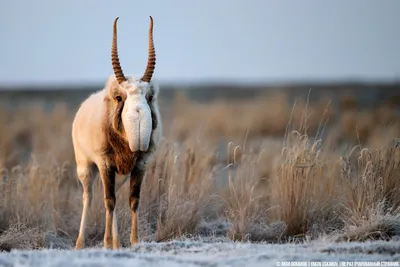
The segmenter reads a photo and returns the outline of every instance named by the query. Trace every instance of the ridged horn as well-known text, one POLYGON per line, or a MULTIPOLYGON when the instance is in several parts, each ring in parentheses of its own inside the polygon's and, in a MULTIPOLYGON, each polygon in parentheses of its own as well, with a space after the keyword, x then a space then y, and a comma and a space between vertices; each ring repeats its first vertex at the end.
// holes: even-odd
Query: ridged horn
POLYGON ((142 78, 142 81, 148 82, 152 79, 152 75, 153 75, 156 63, 156 58, 154 45, 153 38, 153 20, 151 16, 150 17, 150 26, 148 36, 148 60, 145 72, 142 78))
POLYGON ((116 17, 114 22, 113 29, 113 33, 112 48, 111 53, 113 70, 117 80, 120 84, 125 81, 127 80, 123 73, 123 71, 120 65, 119 56, 118 58, 117 39, 117 22, 119 18, 120 17, 116 17))

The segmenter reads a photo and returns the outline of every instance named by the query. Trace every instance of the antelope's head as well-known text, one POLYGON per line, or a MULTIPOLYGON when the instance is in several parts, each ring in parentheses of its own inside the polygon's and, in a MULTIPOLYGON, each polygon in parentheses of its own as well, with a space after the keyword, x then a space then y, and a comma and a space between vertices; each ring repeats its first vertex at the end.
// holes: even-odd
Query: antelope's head
POLYGON ((146 70, 141 78, 127 77, 124 74, 119 61, 117 46, 117 23, 118 17, 115 19, 113 27, 113 35, 111 57, 112 55, 112 64, 115 76, 111 76, 108 82, 107 89, 107 97, 109 108, 109 114, 113 130, 128 142, 129 147, 132 152, 148 150, 152 131, 154 127, 152 117, 152 110, 157 92, 151 81, 155 67, 156 59, 153 38, 153 20, 150 15, 150 26, 148 38, 148 60, 146 70))

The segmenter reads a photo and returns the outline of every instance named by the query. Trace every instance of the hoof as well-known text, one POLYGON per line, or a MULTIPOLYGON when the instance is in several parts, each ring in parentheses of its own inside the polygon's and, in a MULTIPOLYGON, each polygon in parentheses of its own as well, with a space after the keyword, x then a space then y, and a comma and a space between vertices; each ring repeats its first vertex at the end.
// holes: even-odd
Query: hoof
POLYGON ((84 242, 82 242, 79 238, 76 243, 75 250, 79 250, 84 248, 85 247, 84 242))
POLYGON ((112 242, 112 239, 110 238, 105 238, 104 241, 104 248, 108 249, 112 249, 112 244, 113 246, 112 242))
POLYGON ((137 245, 139 242, 140 241, 136 238, 131 238, 130 241, 131 245, 137 245))
POLYGON ((113 239, 113 249, 115 250, 116 249, 120 249, 121 245, 120 244, 120 240, 118 239, 113 239))

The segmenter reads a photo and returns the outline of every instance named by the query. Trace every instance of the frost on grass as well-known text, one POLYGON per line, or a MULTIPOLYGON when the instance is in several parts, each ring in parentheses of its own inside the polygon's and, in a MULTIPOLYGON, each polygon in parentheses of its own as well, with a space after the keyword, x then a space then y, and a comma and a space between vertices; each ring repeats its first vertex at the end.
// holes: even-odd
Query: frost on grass
MULTIPOLYGON (((339 235, 336 240, 339 241, 356 241, 379 240, 387 240, 396 239, 400 234, 400 214, 382 214, 378 213, 370 217, 369 220, 365 220, 361 222, 357 225, 349 225, 344 229, 344 233, 339 235)), ((373 211, 376 212, 376 210, 373 211)))
POLYGON ((275 266, 278 261, 329 261, 333 262, 344 261, 398 261, 400 257, 400 246, 398 242, 386 242, 378 241, 362 243, 337 243, 315 242, 299 244, 257 244, 216 240, 208 242, 188 240, 183 239, 162 243, 142 243, 131 248, 127 248, 116 251, 100 249, 89 249, 78 251, 65 250, 15 251, 8 253, 0 253, 0 266, 24 266, 39 267, 55 266, 59 267, 70 266, 94 266, 98 267, 105 266, 164 266, 168 267, 177 266, 257 266, 275 266))
POLYGON ((44 247, 44 240, 38 228, 28 228, 24 225, 20 224, 14 224, 0 235, 0 251, 10 251, 13 249, 21 250, 34 249, 38 249, 44 247))

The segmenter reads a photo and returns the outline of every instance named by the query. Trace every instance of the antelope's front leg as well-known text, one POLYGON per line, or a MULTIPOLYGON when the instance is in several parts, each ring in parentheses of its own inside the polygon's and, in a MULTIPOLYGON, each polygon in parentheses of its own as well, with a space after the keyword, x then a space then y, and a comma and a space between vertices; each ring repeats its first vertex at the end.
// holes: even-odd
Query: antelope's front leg
POLYGON ((144 164, 140 164, 134 168, 131 173, 130 182, 130 190, 129 201, 131 212, 132 222, 130 239, 131 245, 136 244, 139 242, 138 226, 137 211, 139 203, 140 194, 141 186, 145 172, 145 168, 146 169, 144 164))
POLYGON ((103 167, 100 171, 100 173, 103 185, 104 193, 104 201, 106 212, 106 221, 104 239, 104 248, 112 248, 112 228, 114 211, 116 202, 115 191, 115 172, 112 168, 103 167))
POLYGON ((93 168, 87 163, 82 163, 82 161, 78 161, 77 171, 78 177, 83 187, 83 205, 79 235, 77 239, 75 249, 81 249, 85 247, 86 225, 87 217, 90 206, 91 206, 92 198, 93 183, 95 179, 95 177, 92 171, 93 168))

